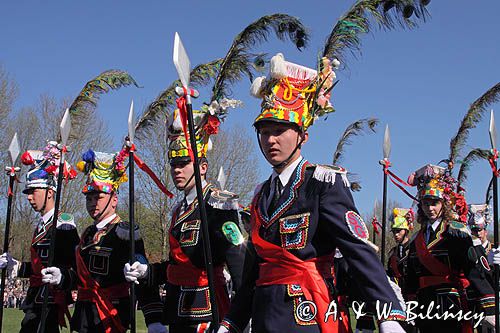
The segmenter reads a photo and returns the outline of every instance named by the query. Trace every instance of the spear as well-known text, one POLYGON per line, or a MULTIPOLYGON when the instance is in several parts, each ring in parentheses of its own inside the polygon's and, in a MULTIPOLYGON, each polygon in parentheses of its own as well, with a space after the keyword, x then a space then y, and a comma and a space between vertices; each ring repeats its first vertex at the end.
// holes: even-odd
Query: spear
POLYGON ((383 160, 379 161, 383 168, 383 191, 382 214, 382 219, 381 224, 382 224, 381 247, 381 260, 383 265, 385 266, 385 253, 386 231, 386 220, 387 198, 387 170, 390 165, 389 159, 391 148, 390 134, 388 125, 387 124, 384 135, 383 150, 383 160))
MULTIPOLYGON (((59 168, 58 170, 57 187, 54 212, 52 219, 52 226, 47 233, 50 235, 50 242, 47 267, 52 267, 53 265, 55 253, 55 242, 57 223, 59 212, 62 189, 62 186, 64 175, 65 153, 68 149, 66 145, 68 140, 71 128, 71 121, 69 109, 66 109, 60 125, 61 142, 58 146, 60 153, 59 168)), ((45 333, 45 327, 48 310, 49 285, 45 284, 43 288, 43 299, 41 319, 38 329, 38 333, 45 333)))
MULTIPOLYGON (((134 104, 132 99, 128 119, 128 136, 126 140, 126 143, 129 148, 129 216, 129 220, 130 256, 130 266, 135 262, 135 219, 134 210, 135 206, 134 189, 134 152, 135 148, 133 144, 135 132, 134 115, 134 104)), ((135 306, 136 300, 135 285, 133 282, 130 287, 130 325, 131 333, 136 333, 136 315, 135 306)))
MULTIPOLYGON (((498 189, 497 172, 497 167, 496 154, 497 156, 496 144, 497 136, 493 110, 491 110, 490 122, 489 129, 489 134, 492 150, 494 156, 493 160, 494 168, 492 177, 493 189, 493 213, 494 221, 493 219, 494 233, 494 249, 498 248, 498 189)), ((494 264, 494 280, 495 302, 495 326, 498 330, 499 320, 499 284, 498 286, 499 278, 499 265, 494 264)))
MULTIPOLYGON (((19 142, 17 136, 16 132, 9 146, 9 152, 11 159, 11 166, 6 166, 5 169, 9 177, 8 198, 4 239, 3 253, 8 252, 9 243, 9 239, 11 216, 11 211, 14 193, 13 187, 16 179, 16 172, 20 171, 20 167, 15 167, 15 163, 19 154, 19 142)), ((7 267, 2 270, 1 276, 0 291, 1 299, 3 300, 7 267)), ((3 306, 0 306, 0 333, 1 333, 2 329, 3 315, 3 306)))
POLYGON ((186 101, 184 110, 179 110, 181 113, 186 112, 189 131, 190 144, 192 151, 192 158, 194 165, 195 184, 197 195, 198 207, 200 211, 203 249, 209 287, 210 302, 212 314, 212 324, 209 329, 213 332, 217 331, 219 319, 216 298, 216 293, 214 281, 214 275, 213 266, 208 229, 208 221, 204 201, 202 189, 202 182, 199 167, 199 163, 192 110, 191 97, 198 97, 198 92, 193 89, 189 88, 190 76, 190 61, 178 33, 176 31, 174 43, 173 61, 177 71, 178 75, 183 87, 176 88, 176 94, 186 101))

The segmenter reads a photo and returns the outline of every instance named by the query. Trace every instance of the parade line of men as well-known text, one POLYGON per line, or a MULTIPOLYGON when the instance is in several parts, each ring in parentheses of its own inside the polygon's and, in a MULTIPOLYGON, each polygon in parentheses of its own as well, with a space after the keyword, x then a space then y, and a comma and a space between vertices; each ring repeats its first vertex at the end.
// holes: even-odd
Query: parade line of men
MULTIPOLYGON (((273 170, 270 177, 258 186, 250 206, 240 211, 242 222, 249 237, 245 241, 240 227, 238 196, 218 188, 205 179, 209 166, 206 153, 213 148, 210 136, 216 134, 220 123, 217 110, 194 111, 195 129, 203 202, 197 202, 193 158, 182 110, 177 110, 170 115, 167 123, 170 171, 175 186, 182 194, 173 210, 169 233, 170 256, 166 262, 148 263, 139 228, 135 227, 135 262, 129 263, 130 225, 117 214, 119 187, 126 179, 128 146, 117 153, 86 151, 76 167, 88 176, 83 191, 88 213, 94 222, 78 236, 73 216, 63 212, 54 218, 56 180, 61 153, 56 143, 51 142, 41 151, 26 151, 21 161, 29 167, 23 191, 32 207, 41 216, 31 243, 31 261, 17 265, 8 252, 0 256, 0 267, 8 270, 10 276, 29 278, 30 286, 23 307, 24 315, 20 332, 37 332, 41 317, 43 285, 50 285, 48 318, 45 332, 58 332, 70 316, 71 290, 79 290, 70 322, 70 331, 104 333, 125 332, 130 325, 130 283, 136 283, 138 303, 143 312, 149 333, 172 333, 203 333, 220 325, 217 332, 351 332, 350 309, 353 300, 364 306, 364 319, 356 329, 365 332, 379 328, 382 333, 412 332, 470 332, 478 325, 493 325, 494 295, 490 264, 500 262, 500 256, 486 240, 485 206, 472 205, 468 229, 465 201, 457 191, 456 182, 445 168, 428 164, 410 175, 409 183, 417 187, 418 210, 395 208, 392 219, 392 230, 397 244, 391 251, 386 272, 373 247, 367 240, 367 229, 354 203, 346 170, 337 166, 314 164, 302 156, 302 148, 309 140, 308 129, 316 119, 334 110, 329 100, 335 77, 334 68, 328 59, 322 58, 316 71, 287 61, 281 53, 271 59, 269 76, 256 79, 251 88, 252 95, 262 99, 261 110, 253 124, 262 154, 273 170), (200 205, 206 209, 210 245, 213 261, 218 318, 213 318, 203 244, 200 205), (414 321, 407 321, 406 302, 416 302, 421 313, 414 321), (55 258, 52 266, 47 267, 51 228, 55 228, 55 258), (233 295, 228 291, 224 270, 230 273, 233 295), (415 221, 422 226, 412 239, 409 234, 415 221), (342 258, 342 273, 333 271, 334 262, 342 258), (159 287, 166 291, 165 301, 160 298, 159 287), (332 304, 336 305, 336 316, 331 316, 332 304), (466 313, 482 315, 466 317, 466 313)), ((64 177, 69 181, 77 174, 68 163, 64 168, 64 177)))

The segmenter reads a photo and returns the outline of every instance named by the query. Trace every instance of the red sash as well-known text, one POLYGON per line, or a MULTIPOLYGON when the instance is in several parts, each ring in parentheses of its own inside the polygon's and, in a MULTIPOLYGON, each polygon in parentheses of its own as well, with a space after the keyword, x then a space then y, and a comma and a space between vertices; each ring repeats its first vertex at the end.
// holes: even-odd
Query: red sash
MULTIPOLYGON (((177 211, 174 211, 171 222, 171 225, 169 233, 170 255, 177 264, 171 264, 167 266, 167 281, 174 285, 181 286, 208 287, 208 281, 207 272, 205 269, 201 269, 193 265, 190 260, 189 257, 184 254, 177 240, 173 237, 172 232, 173 227, 177 218, 177 211)), ((216 300, 219 312, 219 321, 223 321, 222 320, 229 310, 230 306, 229 298, 226 291, 225 286, 226 285, 222 266, 214 266, 216 300)))
MULTIPOLYGON (((57 290, 53 287, 49 285, 49 295, 53 294, 54 302, 57 306, 58 316, 58 322, 59 326, 63 327, 67 327, 65 317, 70 321, 70 314, 67 303, 66 298, 65 291, 61 290, 57 290)), ((32 273, 29 278, 30 286, 35 287, 40 287, 43 285, 42 280, 42 276, 41 271, 44 267, 40 258, 36 250, 32 245, 30 248, 32 273)), ((36 235, 34 235, 33 240, 34 240, 36 235)))
MULTIPOLYGON (((345 328, 336 321, 330 316, 325 324, 325 315, 332 300, 329 291, 321 273, 326 273, 326 267, 332 264, 332 256, 327 256, 318 258, 314 258, 304 261, 295 256, 286 250, 261 238, 259 232, 262 222, 257 211, 256 199, 252 205, 251 217, 253 221, 252 226, 252 239, 257 253, 265 262, 259 264, 259 278, 256 282, 256 286, 283 284, 299 284, 306 298, 313 301, 317 308, 317 316, 316 321, 322 333, 335 333, 340 332, 345 328)), ((330 278, 332 276, 330 269, 330 278)))
MULTIPOLYGON (((421 288, 442 284, 450 284, 456 287, 459 292, 462 306, 466 312, 467 310, 467 301, 465 289, 471 284, 466 278, 462 272, 454 272, 446 265, 434 257, 430 252, 425 242, 422 228, 415 239, 415 243, 417 255, 420 262, 433 276, 424 276, 419 278, 419 284, 421 288)), ((461 333, 473 333, 471 321, 466 321, 462 324, 461 333)))
POLYGON ((102 288, 92 277, 86 266, 84 261, 80 253, 80 248, 83 242, 84 238, 83 236, 80 244, 76 249, 76 259, 78 275, 81 284, 78 288, 78 300, 86 301, 92 301, 96 306, 99 316, 105 328, 105 333, 126 332, 126 330, 122 325, 116 309, 113 305, 111 299, 115 299, 129 297, 129 285, 125 283, 113 286, 109 288, 102 288))

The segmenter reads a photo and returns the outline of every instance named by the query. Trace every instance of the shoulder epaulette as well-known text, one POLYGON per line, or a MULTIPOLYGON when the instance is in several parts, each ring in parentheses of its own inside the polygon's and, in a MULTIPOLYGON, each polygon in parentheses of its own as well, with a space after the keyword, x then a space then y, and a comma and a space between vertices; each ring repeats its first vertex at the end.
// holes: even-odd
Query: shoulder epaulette
POLYGON ((254 190, 254 196, 255 196, 260 192, 262 188, 265 183, 265 181, 257 185, 256 186, 254 190))
POLYGON ((71 214, 67 213, 61 213, 59 216, 57 223, 57 229, 62 230, 69 230, 76 229, 76 226, 74 218, 75 217, 71 214))
MULTIPOLYGON (((123 240, 130 240, 130 223, 125 221, 123 221, 118 223, 115 230, 118 237, 123 240)), ((139 231, 139 227, 136 223, 134 226, 134 232, 135 240, 140 240, 141 236, 139 231)))
POLYGON ((240 197, 236 194, 225 190, 221 190, 212 186, 210 198, 208 200, 208 204, 214 208, 224 210, 237 210, 239 207, 238 198, 240 197))
POLYGON ((458 221, 451 221, 449 222, 448 223, 448 234, 454 237, 464 238, 471 237, 471 233, 466 224, 458 221))
POLYGON ((337 173, 341 175, 343 182, 346 187, 350 187, 349 181, 347 177, 347 170, 339 166, 331 165, 311 164, 307 167, 310 168, 314 167, 313 178, 319 181, 331 183, 332 185, 335 184, 336 177, 337 173))

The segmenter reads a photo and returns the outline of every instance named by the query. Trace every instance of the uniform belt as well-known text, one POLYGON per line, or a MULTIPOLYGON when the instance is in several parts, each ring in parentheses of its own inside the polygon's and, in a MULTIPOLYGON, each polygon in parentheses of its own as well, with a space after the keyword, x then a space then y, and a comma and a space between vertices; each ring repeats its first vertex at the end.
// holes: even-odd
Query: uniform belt
POLYGON ((463 276, 452 276, 448 275, 446 276, 424 276, 419 278, 419 284, 421 288, 422 288, 444 284, 451 284, 459 289, 463 289, 467 288, 470 284, 468 280, 463 276))
POLYGON ((96 290, 90 288, 86 288, 78 287, 78 301, 96 301, 96 299, 100 297, 104 297, 110 300, 117 300, 123 298, 129 298, 129 283, 123 283, 106 288, 100 288, 96 290))
POLYGON ((259 266, 259 278, 256 283, 257 286, 263 285, 286 284, 299 284, 304 281, 305 275, 309 275, 316 280, 321 280, 324 278, 333 278, 331 261, 320 258, 315 258, 310 261, 304 261, 299 265, 295 264, 292 266, 284 263, 276 264, 268 262, 260 263, 259 266))
MULTIPOLYGON (((199 287, 204 287, 208 286, 208 282, 207 271, 188 264, 172 264, 167 266, 167 281, 173 285, 199 287)), ((215 283, 218 285, 225 285, 225 280, 223 272, 223 266, 214 266, 215 283)))

